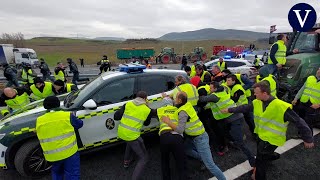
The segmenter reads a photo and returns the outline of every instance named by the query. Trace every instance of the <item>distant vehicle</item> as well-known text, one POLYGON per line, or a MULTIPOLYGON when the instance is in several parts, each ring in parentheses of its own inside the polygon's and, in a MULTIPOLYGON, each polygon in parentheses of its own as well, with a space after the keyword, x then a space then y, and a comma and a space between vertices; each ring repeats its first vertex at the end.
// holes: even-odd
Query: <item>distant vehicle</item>
POLYGON ((164 47, 161 51, 161 52, 157 57, 157 62, 160 62, 166 64, 170 62, 176 63, 180 63, 182 59, 182 57, 178 56, 177 55, 174 50, 174 48, 166 47, 164 47))
MULTIPOLYGON (((79 119, 83 119, 84 123, 83 127, 77 131, 77 136, 79 151, 86 151, 98 149, 102 147, 108 147, 122 141, 117 138, 117 132, 119 121, 114 121, 114 112, 126 103, 134 99, 137 92, 143 90, 147 92, 149 107, 154 109, 159 108, 161 104, 159 102, 162 98, 162 92, 171 93, 175 86, 175 76, 181 75, 188 79, 186 72, 180 70, 150 69, 143 70, 142 65, 131 65, 127 68, 119 67, 120 71, 108 72, 104 73, 76 92, 72 92, 65 97, 61 97, 61 107, 64 111, 73 112, 79 119)), ((11 169, 16 169, 18 173, 24 176, 34 177, 42 175, 50 171, 51 165, 44 158, 43 153, 35 133, 36 119, 47 111, 42 106, 41 100, 30 104, 16 111, 0 120, 0 167, 11 169)), ((153 117, 149 126, 143 126, 142 134, 158 130, 159 126, 159 120, 153 117)))
POLYGON ((15 47, 11 44, 0 44, 0 64, 6 63, 15 65, 18 67, 20 67, 23 62, 31 64, 34 68, 35 67, 39 66, 39 61, 36 53, 33 49, 27 48, 13 48, 15 47))
POLYGON ((236 58, 237 54, 237 53, 233 51, 228 50, 226 51, 221 51, 216 55, 212 55, 210 59, 213 60, 219 58, 224 58, 228 59, 232 58, 236 58))
POLYGON ((232 51, 236 53, 235 57, 238 54, 242 53, 245 48, 244 45, 238 45, 233 47, 219 46, 213 46, 213 56, 217 56, 219 52, 224 51, 232 51))
POLYGON ((197 47, 193 49, 193 53, 192 51, 188 56, 188 59, 193 62, 193 61, 198 60, 204 61, 207 60, 207 53, 206 53, 204 48, 202 47, 197 47))
POLYGON ((320 43, 319 45, 320 39, 320 33, 319 35, 320 27, 320 23, 318 23, 308 32, 296 32, 290 33, 289 41, 287 47, 287 51, 291 52, 295 49, 299 50, 299 54, 292 54, 286 57, 287 61, 281 73, 279 78, 280 86, 279 90, 278 97, 288 102, 291 102, 296 94, 305 82, 308 76, 315 75, 320 66, 320 43))
MULTIPOLYGON (((258 74, 257 68, 253 67, 253 64, 246 60, 234 59, 224 59, 224 60, 226 63, 228 68, 232 73, 236 73, 245 74, 251 79, 255 79, 255 78, 258 74)), ((219 59, 216 59, 205 63, 205 65, 209 71, 210 70, 211 70, 213 66, 217 64, 219 61, 219 59)))
POLYGON ((155 53, 154 48, 150 47, 151 48, 125 48, 117 49, 116 54, 117 52, 117 58, 126 62, 130 61, 133 58, 138 59, 140 62, 145 59, 149 59, 153 57, 154 57, 155 53))

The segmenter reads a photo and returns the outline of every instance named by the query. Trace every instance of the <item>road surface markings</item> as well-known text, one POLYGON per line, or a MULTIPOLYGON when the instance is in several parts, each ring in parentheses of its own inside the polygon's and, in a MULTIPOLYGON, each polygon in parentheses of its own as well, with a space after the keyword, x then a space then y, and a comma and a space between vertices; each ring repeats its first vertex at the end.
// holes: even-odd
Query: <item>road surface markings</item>
MULTIPOLYGON (((229 169, 224 172, 223 172, 227 180, 232 180, 237 178, 243 175, 252 170, 252 168, 249 164, 248 160, 244 162, 235 166, 235 167, 229 169)), ((282 154, 298 145, 304 141, 300 139, 291 139, 287 141, 286 141, 285 145, 277 148, 275 151, 276 152, 280 154, 282 154)), ((320 130, 318 129, 314 129, 314 136, 318 134, 319 134, 320 130)), ((208 179, 210 180, 217 180, 216 176, 212 178, 208 179)))

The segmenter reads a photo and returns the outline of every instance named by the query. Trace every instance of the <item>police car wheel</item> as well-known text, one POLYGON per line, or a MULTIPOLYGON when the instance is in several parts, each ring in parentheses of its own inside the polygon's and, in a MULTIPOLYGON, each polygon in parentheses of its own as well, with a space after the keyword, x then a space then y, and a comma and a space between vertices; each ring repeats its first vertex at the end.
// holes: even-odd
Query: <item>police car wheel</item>
POLYGON ((17 171, 23 176, 30 177, 34 177, 41 176, 49 172, 50 169, 52 165, 47 161, 45 159, 43 155, 43 152, 37 139, 33 139, 23 144, 17 152, 14 161, 15 166, 17 171))

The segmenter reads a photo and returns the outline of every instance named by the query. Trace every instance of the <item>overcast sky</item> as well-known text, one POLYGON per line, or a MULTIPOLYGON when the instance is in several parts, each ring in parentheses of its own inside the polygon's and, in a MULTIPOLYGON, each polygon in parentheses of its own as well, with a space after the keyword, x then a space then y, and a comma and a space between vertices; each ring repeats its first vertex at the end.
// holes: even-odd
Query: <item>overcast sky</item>
MULTIPOLYGON (((233 29, 248 30, 262 32, 269 32, 269 25, 277 25, 278 31, 290 31, 291 29, 287 19, 288 13, 291 7, 295 4, 304 1, 294 0, 158 0, 156 1, 146 0, 45 0, 1 0, 0 13, 0 33, 5 33, 22 32, 27 38, 43 36, 84 37, 113 37, 136 38, 156 38, 170 32, 179 32, 196 30, 204 28, 229 29, 233 29)), ((314 7, 317 12, 320 12, 320 0, 308 0, 307 2, 314 7)))

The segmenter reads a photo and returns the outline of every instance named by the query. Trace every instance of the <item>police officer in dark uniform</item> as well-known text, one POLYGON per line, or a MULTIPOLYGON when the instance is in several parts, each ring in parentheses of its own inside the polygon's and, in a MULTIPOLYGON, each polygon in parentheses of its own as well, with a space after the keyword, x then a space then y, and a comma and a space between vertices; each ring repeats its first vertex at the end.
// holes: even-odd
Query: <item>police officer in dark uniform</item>
POLYGON ((67 58, 67 61, 69 65, 70 73, 73 73, 73 78, 72 80, 73 84, 77 85, 77 81, 79 80, 79 72, 77 66, 72 60, 71 58, 67 58))
POLYGON ((104 71, 105 72, 109 70, 110 72, 111 70, 111 65, 109 61, 107 56, 105 54, 100 62, 100 66, 99 70, 100 68, 100 73, 98 74, 100 74, 104 71))
POLYGON ((69 65, 70 73, 73 73, 73 77, 72 82, 74 85, 77 85, 77 81, 89 81, 89 78, 79 78, 79 72, 77 66, 72 60, 71 58, 67 58, 67 61, 69 65))
POLYGON ((10 87, 14 85, 14 86, 19 87, 19 84, 17 80, 17 70, 13 67, 12 67, 6 63, 3 64, 4 70, 4 77, 6 77, 7 81, 8 81, 6 85, 6 87, 10 87))
POLYGON ((42 57, 41 59, 40 57, 40 64, 39 69, 40 67, 40 72, 42 73, 43 77, 43 81, 46 81, 47 77, 50 81, 54 82, 54 78, 52 76, 51 78, 51 73, 49 68, 47 64, 42 57))

